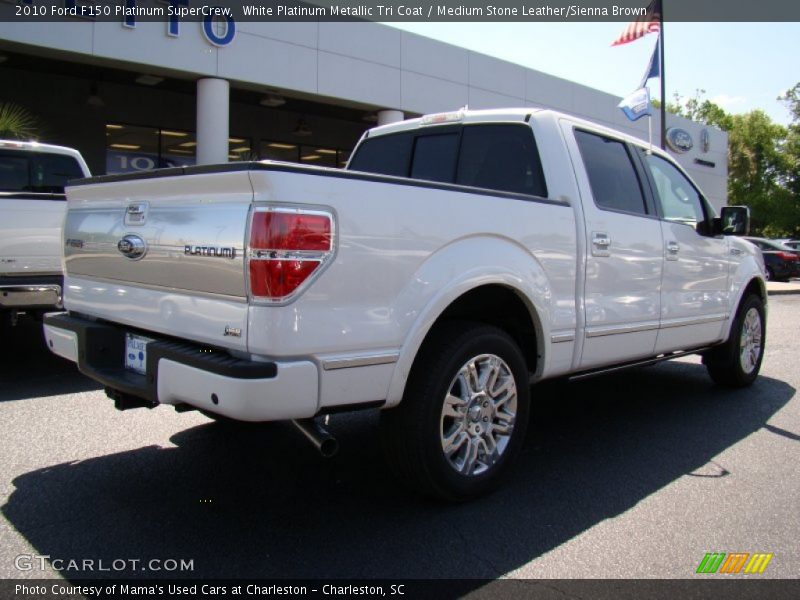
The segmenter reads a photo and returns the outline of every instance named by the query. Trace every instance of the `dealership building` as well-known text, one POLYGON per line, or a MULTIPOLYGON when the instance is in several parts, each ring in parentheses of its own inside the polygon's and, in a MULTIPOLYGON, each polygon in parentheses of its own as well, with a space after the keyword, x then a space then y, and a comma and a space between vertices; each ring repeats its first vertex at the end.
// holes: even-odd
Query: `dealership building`
MULTIPOLYGON (((272 159, 341 167, 363 132, 376 124, 461 108, 539 107, 556 109, 647 139, 647 118, 631 123, 617 107, 621 98, 554 76, 377 23, 361 22, 275 22, 197 21, 148 22, 141 20, 96 21, 75 19, 58 22, 17 22, 5 15, 0 25, 0 101, 22 105, 39 119, 42 141, 75 147, 82 152, 94 174, 117 173, 168 166, 236 160, 272 159)), ((675 132, 672 153, 718 208, 726 203, 727 169, 727 134, 669 114, 666 125, 675 132)), ((657 113, 652 124, 656 140, 661 127, 657 113)), ((13 4, 0 4, 0 17, 14 8, 13 4)))

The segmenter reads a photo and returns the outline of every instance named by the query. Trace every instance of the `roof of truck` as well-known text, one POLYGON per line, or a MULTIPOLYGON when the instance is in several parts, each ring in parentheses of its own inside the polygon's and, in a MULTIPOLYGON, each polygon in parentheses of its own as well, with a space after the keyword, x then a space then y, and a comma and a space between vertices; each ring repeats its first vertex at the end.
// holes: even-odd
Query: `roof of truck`
MULTIPOLYGON (((378 136, 440 125, 474 123, 501 122, 528 122, 533 118, 565 119, 587 129, 612 136, 641 146, 646 145, 647 141, 614 128, 591 121, 566 113, 550 109, 529 107, 524 108, 489 109, 485 110, 471 110, 464 108, 447 112, 425 115, 421 117, 376 127, 369 130, 365 137, 378 136)), ((651 152, 669 158, 669 154, 654 145, 651 152)))
POLYGON ((62 146, 42 143, 34 141, 6 140, 0 139, 0 149, 9 149, 36 152, 44 152, 69 155, 75 157, 81 157, 80 153, 77 149, 62 146))

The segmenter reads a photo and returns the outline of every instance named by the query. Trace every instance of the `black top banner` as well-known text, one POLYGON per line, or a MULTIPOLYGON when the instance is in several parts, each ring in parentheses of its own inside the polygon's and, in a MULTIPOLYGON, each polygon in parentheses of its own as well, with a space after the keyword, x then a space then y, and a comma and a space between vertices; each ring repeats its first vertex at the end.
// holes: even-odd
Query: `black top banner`
MULTIPOLYGON (((176 20, 187 21, 290 22, 305 21, 450 22, 578 22, 631 21, 644 16, 649 0, 381 0, 241 0, 1 0, 0 5, 0 22, 52 22, 76 20, 91 21, 123 21, 127 20, 167 22, 176 20)), ((786 0, 663 0, 664 22, 771 22, 800 21, 800 2, 786 0)))

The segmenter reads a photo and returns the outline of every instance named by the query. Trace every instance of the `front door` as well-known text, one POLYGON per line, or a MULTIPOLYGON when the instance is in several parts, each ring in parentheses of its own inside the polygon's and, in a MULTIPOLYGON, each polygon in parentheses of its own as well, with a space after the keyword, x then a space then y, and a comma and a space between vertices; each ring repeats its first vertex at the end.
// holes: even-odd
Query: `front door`
POLYGON ((657 353, 696 348, 720 340, 723 335, 723 325, 728 316, 729 296, 728 278, 731 257, 728 241, 725 237, 710 235, 710 208, 689 179, 673 164, 658 155, 642 153, 643 161, 649 173, 654 195, 663 219, 661 223, 665 257, 661 298, 661 323, 656 348, 657 353))

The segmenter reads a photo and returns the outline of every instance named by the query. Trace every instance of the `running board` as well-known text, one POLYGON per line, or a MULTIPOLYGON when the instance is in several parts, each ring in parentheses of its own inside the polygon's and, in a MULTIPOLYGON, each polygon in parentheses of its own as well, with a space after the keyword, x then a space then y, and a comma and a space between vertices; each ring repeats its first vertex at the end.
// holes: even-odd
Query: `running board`
POLYGON ((711 349, 714 345, 690 350, 675 352, 648 359, 631 362, 587 371, 566 377, 568 381, 578 381, 627 369, 652 365, 665 361, 689 355, 698 354, 711 349))

